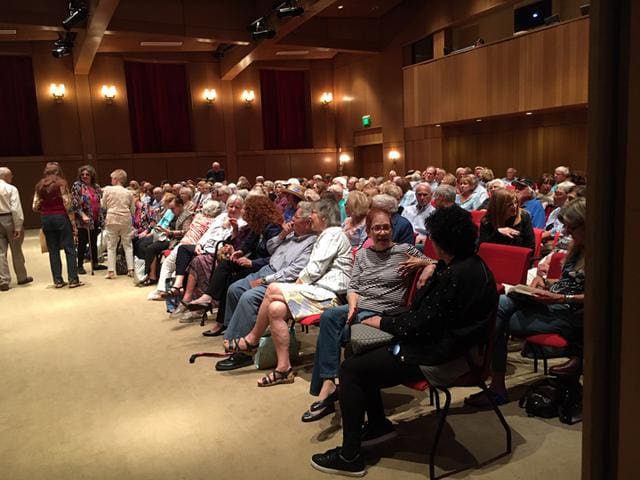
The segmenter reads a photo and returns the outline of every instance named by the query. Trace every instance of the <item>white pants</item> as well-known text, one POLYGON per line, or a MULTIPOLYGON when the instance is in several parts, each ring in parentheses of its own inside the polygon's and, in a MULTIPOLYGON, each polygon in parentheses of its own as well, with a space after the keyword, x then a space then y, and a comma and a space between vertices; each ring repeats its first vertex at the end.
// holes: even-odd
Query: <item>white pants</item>
POLYGON ((177 253, 179 246, 178 244, 171 252, 168 256, 164 258, 161 268, 156 289, 159 291, 166 291, 166 279, 172 276, 172 274, 175 272, 176 266, 177 253))
POLYGON ((116 272, 116 253, 118 242, 118 240, 121 240, 125 255, 128 270, 133 270, 134 266, 133 259, 133 253, 132 238, 133 230, 131 225, 108 224, 110 225, 105 225, 105 230, 104 230, 107 246, 107 256, 108 272, 116 272))

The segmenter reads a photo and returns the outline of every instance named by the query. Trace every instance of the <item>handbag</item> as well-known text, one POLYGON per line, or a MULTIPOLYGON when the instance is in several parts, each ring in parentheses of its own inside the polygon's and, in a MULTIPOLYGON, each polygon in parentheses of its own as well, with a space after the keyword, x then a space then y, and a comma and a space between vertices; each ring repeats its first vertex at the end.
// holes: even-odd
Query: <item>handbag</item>
POLYGON ((362 324, 353 324, 351 327, 351 346, 354 354, 358 355, 373 349, 390 344, 394 337, 393 335, 389 333, 368 325, 362 324))
MULTIPOLYGON (((258 349, 254 358, 256 369, 268 369, 275 368, 277 364, 277 357, 272 337, 270 332, 266 332, 260 339, 258 349)), ((290 361, 293 363, 298 356, 300 343, 296 337, 294 325, 289 328, 289 351, 290 361)))
POLYGON ((48 246, 47 248, 46 238, 43 229, 40 229, 39 234, 39 239, 41 251, 42 255, 43 254, 48 252, 48 246))

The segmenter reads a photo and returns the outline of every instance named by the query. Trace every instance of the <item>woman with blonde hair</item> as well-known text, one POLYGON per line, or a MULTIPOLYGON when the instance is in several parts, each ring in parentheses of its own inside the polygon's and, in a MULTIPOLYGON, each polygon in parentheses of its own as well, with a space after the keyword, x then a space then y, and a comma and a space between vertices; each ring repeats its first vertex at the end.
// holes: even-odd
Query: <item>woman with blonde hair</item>
POLYGON ((363 244, 367 237, 366 224, 366 218, 370 205, 370 198, 365 194, 359 191, 355 190, 349 193, 346 204, 346 212, 348 216, 342 224, 343 231, 349 240, 352 247, 359 247, 363 244))
POLYGON ((487 211, 480 223, 479 238, 479 243, 493 243, 523 247, 535 249, 535 239, 529 213, 519 206, 516 192, 506 189, 498 189, 493 192, 489 200, 487 211))
POLYGON ((103 188, 102 207, 106 210, 105 227, 105 237, 107 244, 107 254, 108 272, 105 278, 114 280, 116 267, 116 252, 119 240, 121 241, 125 254, 128 276, 133 277, 134 270, 132 238, 133 233, 132 224, 132 219, 135 214, 135 201, 131 192, 123 186, 127 183, 127 173, 121 169, 116 169, 111 174, 111 185, 103 188))
POLYGON ((486 199, 488 195, 485 189, 478 185, 478 180, 476 176, 472 174, 465 174, 461 176, 458 186, 459 193, 457 197, 456 202, 460 207, 466 210, 478 210, 479 208, 486 199))

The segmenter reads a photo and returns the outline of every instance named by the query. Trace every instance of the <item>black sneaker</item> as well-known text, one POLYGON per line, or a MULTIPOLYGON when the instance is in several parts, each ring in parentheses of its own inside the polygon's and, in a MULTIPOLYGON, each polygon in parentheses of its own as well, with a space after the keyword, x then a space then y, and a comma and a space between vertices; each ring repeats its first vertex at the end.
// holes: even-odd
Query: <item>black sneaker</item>
POLYGON ((366 473, 366 467, 359 454, 354 459, 350 460, 345 459, 341 454, 341 447, 337 447, 322 454, 316 454, 311 457, 311 466, 317 470, 326 473, 343 475, 353 477, 363 477, 366 473))
POLYGON ((79 266, 77 272, 78 270, 78 274, 82 275, 86 275, 87 273, 83 266, 79 266))
POLYGON ((94 271, 102 270, 106 270, 107 268, 107 266, 101 264, 97 264, 92 266, 94 271))
POLYGON ((361 440, 361 448, 370 448, 383 443, 396 437, 397 433, 391 422, 387 418, 381 426, 374 426, 366 423, 363 428, 361 440))

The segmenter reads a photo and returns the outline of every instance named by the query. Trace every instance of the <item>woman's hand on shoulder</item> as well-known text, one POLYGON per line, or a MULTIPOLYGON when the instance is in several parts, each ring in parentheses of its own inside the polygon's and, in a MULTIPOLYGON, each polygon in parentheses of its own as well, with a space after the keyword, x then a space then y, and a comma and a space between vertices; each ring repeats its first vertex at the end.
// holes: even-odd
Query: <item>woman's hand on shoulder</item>
POLYGON ((398 269, 399 274, 403 276, 407 275, 421 268, 428 266, 430 262, 422 258, 415 257, 410 255, 409 253, 405 253, 407 259, 400 263, 398 269))

